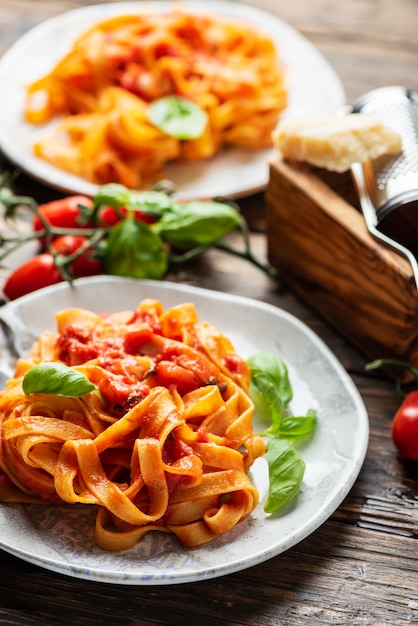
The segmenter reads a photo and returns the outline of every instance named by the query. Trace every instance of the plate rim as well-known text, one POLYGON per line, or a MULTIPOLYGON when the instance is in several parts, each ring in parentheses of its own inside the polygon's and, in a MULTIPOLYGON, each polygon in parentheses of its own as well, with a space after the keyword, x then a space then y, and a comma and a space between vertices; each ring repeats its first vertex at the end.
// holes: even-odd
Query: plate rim
MULTIPOLYGON (((303 524, 303 532, 298 534, 296 538, 289 538, 286 545, 277 550, 277 544, 246 559, 241 557, 221 565, 209 565, 198 571, 192 569, 174 570, 174 576, 167 575, 165 571, 156 575, 155 571, 147 570, 147 561, 141 561, 141 571, 133 574, 109 569, 101 569, 94 571, 81 564, 64 563, 65 559, 58 563, 52 559, 29 555, 23 550, 6 544, 0 535, 0 548, 22 559, 45 569, 73 577, 92 581, 131 585, 156 585, 177 584, 211 579, 244 570, 262 563, 281 554, 299 543, 325 523, 347 495, 353 486, 359 474, 367 452, 369 429, 368 415, 362 398, 352 379, 339 360, 321 338, 299 318, 275 305, 239 295, 230 294, 210 289, 166 281, 138 280, 104 276, 74 280, 73 287, 88 290, 93 283, 102 287, 118 283, 127 286, 143 287, 146 293, 148 286, 172 293, 190 296, 194 295, 211 300, 228 302, 232 301, 238 305, 249 306, 260 311, 268 311, 295 326, 315 345, 337 373, 356 408, 356 412, 362 436, 356 444, 356 454, 348 461, 348 472, 339 480, 344 482, 336 494, 336 485, 327 497, 326 506, 322 505, 321 512, 303 524)), ((0 311, 0 317, 4 316, 2 310, 12 312, 29 306, 35 299, 41 301, 51 295, 74 288, 66 283, 59 284, 39 290, 6 304, 0 311)))
MULTIPOLYGON (((183 0, 181 7, 204 13, 218 12, 251 22, 255 20, 263 28, 273 26, 274 30, 281 31, 303 50, 309 51, 309 56, 327 79, 328 85, 332 84, 332 108, 338 109, 345 105, 345 93, 343 85, 332 65, 314 45, 295 28, 277 16, 256 7, 229 0, 213 0, 203 8, 197 0, 183 0)), ((152 7, 169 8, 173 4, 168 0, 133 0, 133 1, 101 3, 78 7, 58 14, 34 26, 25 33, 6 50, 0 59, 0 83, 4 83, 3 74, 9 77, 12 70, 14 57, 32 41, 49 33, 69 20, 76 22, 78 18, 101 12, 123 11, 129 7, 144 7, 148 10, 152 7)), ((0 147, 7 158, 35 180, 65 193, 81 193, 87 195, 94 195, 100 186, 66 172, 47 163, 33 155, 28 144, 28 152, 22 155, 12 138, 8 133, 6 124, 0 124, 0 147)), ((235 198, 239 198, 264 190, 268 183, 269 161, 275 153, 275 148, 268 148, 251 153, 261 160, 257 164, 260 170, 257 174, 257 181, 245 182, 248 177, 242 177, 228 183, 229 187, 223 186, 213 195, 235 198)), ((188 164, 195 173, 215 162, 217 157, 228 159, 228 154, 237 160, 236 167, 245 162, 249 151, 233 148, 227 149, 215 156, 213 161, 188 164)), ((176 197, 181 200, 195 199, 199 196, 207 196, 209 192, 208 183, 202 183, 202 194, 196 190, 177 188, 176 197)), ((31 134, 37 132, 33 125, 28 124, 22 119, 19 125, 26 126, 31 134)), ((168 173, 182 166, 173 162, 165 167, 168 173)), ((281 117, 292 115, 292 105, 289 105, 281 117)), ((274 38, 281 57, 280 41, 274 38)), ((20 98, 23 103, 23 84, 19 84, 22 91, 20 98)), ((289 96, 293 89, 289 86, 289 96)), ((219 163, 225 169, 224 162, 219 163)))

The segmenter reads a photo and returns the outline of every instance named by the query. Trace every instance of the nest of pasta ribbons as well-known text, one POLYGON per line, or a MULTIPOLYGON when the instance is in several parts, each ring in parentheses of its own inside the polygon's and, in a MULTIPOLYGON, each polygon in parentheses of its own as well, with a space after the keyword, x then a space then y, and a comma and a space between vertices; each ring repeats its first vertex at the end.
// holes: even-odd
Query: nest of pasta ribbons
POLYGON ((230 341, 208 322, 199 324, 194 305, 184 304, 164 310, 160 301, 144 299, 134 311, 101 315, 82 309, 68 309, 57 313, 57 332, 44 332, 33 347, 27 360, 19 360, 13 377, 0 397, 1 437, 1 462, 0 501, 87 504, 99 506, 95 531, 96 542, 105 549, 118 550, 131 548, 152 530, 174 533, 185 546, 200 546, 229 530, 252 512, 258 501, 258 494, 248 475, 248 470, 256 458, 265 453, 265 443, 252 429, 253 404, 248 393, 250 374, 248 366, 235 351, 230 341), (25 378, 46 364, 59 365, 86 379, 93 389, 85 393, 60 392, 56 378, 50 382, 55 392, 41 391, 36 380, 31 393, 25 392, 25 378))
POLYGON ((149 12, 114 17, 98 23, 80 36, 52 71, 28 86, 25 113, 27 122, 38 124, 58 120, 53 133, 42 138, 34 145, 34 153, 51 164, 100 185, 116 181, 130 188, 144 188, 162 178, 162 168, 167 162, 175 160, 192 161, 211 158, 227 145, 249 149, 258 149, 272 145, 271 133, 287 103, 284 74, 277 50, 269 37, 245 22, 215 15, 191 14, 176 8, 164 13, 149 12))

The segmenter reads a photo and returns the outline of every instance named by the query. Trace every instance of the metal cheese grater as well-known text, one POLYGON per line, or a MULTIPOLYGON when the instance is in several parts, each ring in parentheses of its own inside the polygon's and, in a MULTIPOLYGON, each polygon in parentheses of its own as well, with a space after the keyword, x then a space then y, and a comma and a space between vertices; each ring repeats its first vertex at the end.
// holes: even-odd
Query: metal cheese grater
POLYGON ((360 204, 369 232, 387 246, 391 247, 406 257, 411 264, 416 285, 418 286, 418 101, 418 93, 399 86, 388 86, 368 92, 355 103, 352 109, 352 113, 362 113, 380 121, 384 125, 396 131, 401 136, 403 150, 400 155, 383 157, 352 165, 353 180, 359 196, 360 204))

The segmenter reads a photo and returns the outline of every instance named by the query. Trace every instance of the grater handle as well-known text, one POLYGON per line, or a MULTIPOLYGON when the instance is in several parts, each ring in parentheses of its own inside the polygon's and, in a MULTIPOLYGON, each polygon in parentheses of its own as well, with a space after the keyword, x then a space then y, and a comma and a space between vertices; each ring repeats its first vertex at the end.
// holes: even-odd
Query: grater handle
POLYGON ((378 230, 377 225, 378 222, 377 217, 376 208, 371 200, 364 175, 363 165, 359 163, 355 163, 351 167, 352 178, 356 189, 367 228, 370 234, 385 245, 393 249, 404 256, 410 263, 412 270, 416 287, 418 288, 418 265, 417 260, 413 253, 407 248, 378 230))

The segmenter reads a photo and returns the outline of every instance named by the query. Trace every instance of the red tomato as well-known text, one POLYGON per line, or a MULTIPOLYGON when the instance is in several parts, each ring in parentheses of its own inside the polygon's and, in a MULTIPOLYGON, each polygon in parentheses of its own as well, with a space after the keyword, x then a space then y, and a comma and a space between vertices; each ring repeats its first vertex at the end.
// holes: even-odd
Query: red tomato
MULTIPOLYGON (((100 260, 95 258, 91 258, 93 252, 91 248, 88 248, 84 253, 71 264, 72 274, 76 277, 90 276, 103 273, 103 266, 100 260)), ((53 250, 64 256, 69 256, 73 254, 88 242, 87 238, 80 235, 75 236, 71 235, 63 235, 55 239, 52 244, 53 250)))
MULTIPOLYGON (((118 211, 110 206, 106 206, 100 208, 98 216, 98 221, 99 225, 107 226, 111 227, 118 223, 122 219, 121 215, 126 216, 127 211, 125 207, 121 207, 118 211)), ((135 210, 135 219, 143 222, 149 224, 153 223, 155 220, 152 216, 145 213, 139 210, 135 210)))
MULTIPOLYGON (((87 226, 79 224, 80 213, 79 204, 85 205, 89 208, 93 206, 93 201, 88 196, 75 195, 47 203, 39 206, 38 209, 42 216, 46 218, 51 225, 60 228, 81 228, 87 226)), ((43 229, 42 221, 35 215, 33 219, 33 230, 38 231, 43 229)))
POLYGON ((398 450, 401 457, 416 461, 418 460, 418 391, 413 391, 407 395, 395 415, 392 425, 392 436, 394 443, 398 450))
POLYGON ((111 227, 118 223, 121 219, 121 218, 117 211, 112 207, 105 206, 101 208, 98 215, 98 221, 100 225, 107 226, 111 227))
POLYGON ((24 263, 13 271, 9 276, 4 285, 3 289, 4 293, 8 299, 12 300, 43 287, 55 284, 62 280, 59 270, 56 267, 52 255, 48 253, 44 253, 37 256, 24 263))

